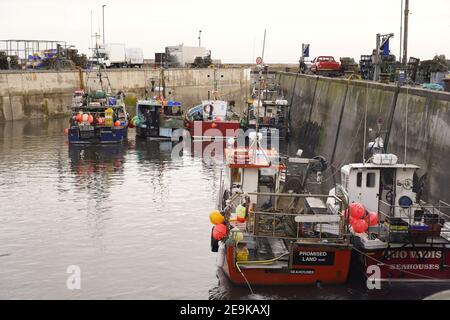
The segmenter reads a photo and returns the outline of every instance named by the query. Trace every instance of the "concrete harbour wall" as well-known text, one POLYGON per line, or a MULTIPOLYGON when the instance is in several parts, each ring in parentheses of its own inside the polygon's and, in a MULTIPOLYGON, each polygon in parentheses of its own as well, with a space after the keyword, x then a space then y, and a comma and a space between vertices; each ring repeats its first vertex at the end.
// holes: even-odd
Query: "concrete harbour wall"
MULTIPOLYGON (((280 72, 278 76, 286 97, 292 101, 290 116, 292 139, 313 154, 325 156, 337 170, 349 162, 361 162, 363 157, 365 111, 367 106, 367 144, 379 135, 384 138, 389 153, 397 154, 400 162, 404 163, 405 137, 406 122, 408 121, 407 140, 407 162, 422 166, 418 176, 425 176, 425 200, 435 203, 439 200, 450 201, 450 94, 420 89, 406 88, 399 88, 393 85, 324 78, 280 72)), ((341 175, 337 174, 333 178, 339 181, 341 175)))
MULTIPOLYGON (((0 121, 18 120, 60 116, 68 113, 71 102, 73 92, 81 88, 86 79, 86 72, 78 71, 65 71, 59 72, 41 71, 29 72, 0 72, 0 121)), ((230 100, 235 100, 239 108, 243 106, 250 89, 250 69, 240 68, 222 69, 171 69, 164 71, 167 93, 169 97, 182 101, 186 109, 197 104, 203 99, 207 99, 209 91, 214 89, 214 77, 218 78, 218 88, 223 99, 230 100)), ((146 89, 150 92, 151 80, 155 81, 155 86, 159 86, 160 71, 153 69, 116 69, 107 71, 113 92, 121 90, 127 94, 133 94, 139 99, 143 98, 146 89)))

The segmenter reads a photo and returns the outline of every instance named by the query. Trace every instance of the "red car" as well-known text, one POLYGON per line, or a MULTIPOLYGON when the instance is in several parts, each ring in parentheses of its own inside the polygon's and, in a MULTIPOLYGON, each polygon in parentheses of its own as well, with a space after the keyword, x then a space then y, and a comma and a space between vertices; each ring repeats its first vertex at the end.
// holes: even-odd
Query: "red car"
POLYGON ((317 75, 328 76, 340 76, 341 74, 341 67, 340 63, 335 60, 334 57, 330 56, 320 56, 316 58, 315 58, 312 65, 310 69, 311 72, 317 75))

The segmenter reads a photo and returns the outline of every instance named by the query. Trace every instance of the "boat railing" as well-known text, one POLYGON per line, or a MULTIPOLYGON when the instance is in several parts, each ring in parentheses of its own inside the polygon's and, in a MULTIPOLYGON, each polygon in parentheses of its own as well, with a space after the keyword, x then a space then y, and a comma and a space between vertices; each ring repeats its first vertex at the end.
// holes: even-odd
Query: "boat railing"
POLYGON ((437 238, 441 238, 435 235, 439 230, 438 225, 442 226, 446 223, 450 223, 450 205, 443 201, 439 201, 437 205, 415 205, 407 207, 398 206, 387 203, 383 201, 379 201, 379 223, 377 226, 369 228, 369 238, 371 233, 381 234, 385 231, 387 242, 394 242, 392 235, 394 233, 400 233, 409 234, 411 227, 421 228, 419 227, 432 228, 429 231, 432 236, 428 237, 431 241, 426 243, 434 244, 437 238), (403 225, 395 225, 395 223, 402 222, 406 223, 403 225))
MULTIPOLYGON (((303 242, 315 242, 344 243, 348 241, 349 229, 349 222, 343 215, 330 214, 327 209, 327 213, 308 213, 303 210, 296 213, 288 212, 284 212, 275 206, 271 211, 264 210, 260 208, 256 208, 248 211, 248 218, 246 224, 246 231, 258 238, 273 238, 303 242)), ((314 198, 324 200, 332 198, 338 203, 341 209, 340 212, 344 209, 344 202, 339 198, 332 195, 328 195, 267 193, 241 193, 240 196, 266 196, 279 198, 283 197, 293 199, 299 199, 314 198)), ((234 197, 232 201, 236 203, 239 198, 234 197)))

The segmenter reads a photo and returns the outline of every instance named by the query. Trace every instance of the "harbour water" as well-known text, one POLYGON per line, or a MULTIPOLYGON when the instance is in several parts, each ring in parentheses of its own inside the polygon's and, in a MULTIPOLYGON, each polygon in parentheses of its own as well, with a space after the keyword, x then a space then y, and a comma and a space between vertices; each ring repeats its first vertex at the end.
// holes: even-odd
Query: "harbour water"
MULTIPOLYGON (((233 288, 216 267, 216 255, 210 252, 210 224, 208 215, 215 207, 220 178, 221 166, 185 152, 181 158, 172 158, 173 144, 169 143, 135 141, 134 131, 130 131, 128 145, 93 148, 69 148, 64 131, 66 120, 11 122, 0 124, 0 299, 334 299, 421 299, 439 291, 450 289, 450 285, 383 285, 382 290, 369 291, 360 279, 352 279, 344 286, 252 288, 256 294, 250 295, 249 288, 233 288), (66 283, 70 274, 66 273, 69 266, 79 266, 81 273, 81 290, 69 290, 66 283)), ((287 150, 296 150, 295 141, 287 150)))

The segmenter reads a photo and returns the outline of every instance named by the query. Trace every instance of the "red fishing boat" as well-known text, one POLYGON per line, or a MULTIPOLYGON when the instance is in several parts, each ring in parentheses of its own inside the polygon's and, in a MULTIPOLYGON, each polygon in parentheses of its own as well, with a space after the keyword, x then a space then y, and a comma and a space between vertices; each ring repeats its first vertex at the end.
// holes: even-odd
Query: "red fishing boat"
POLYGON ((190 133, 192 139, 197 140, 226 139, 227 138, 237 138, 239 134, 240 124, 239 118, 232 110, 228 102, 220 100, 207 100, 202 102, 202 104, 193 108, 187 112, 185 119, 185 127, 190 133))
MULTIPOLYGON (((352 240, 361 271, 367 276, 371 276, 382 281, 423 282, 450 282, 450 205, 442 201, 435 205, 426 204, 421 198, 423 181, 417 174, 420 168, 412 164, 399 164, 396 155, 379 153, 374 155, 368 162, 345 165, 341 170, 342 184, 329 193, 353 205, 362 205, 363 209, 359 217, 352 216, 352 240)), ((338 212, 337 203, 330 199, 327 206, 334 212, 338 212)), ((379 138, 375 145, 382 146, 383 142, 379 138)))
POLYGON ((262 135, 251 134, 250 138, 251 146, 246 148, 232 147, 226 148, 226 168, 222 180, 219 196, 219 210, 212 212, 209 218, 214 225, 211 241, 213 252, 218 252, 218 265, 235 285, 291 285, 325 283, 344 283, 348 276, 351 257, 351 248, 346 221, 340 214, 332 214, 327 210, 325 202, 330 197, 339 202, 337 197, 325 195, 313 195, 307 192, 308 177, 315 174, 320 178, 327 165, 326 161, 321 157, 313 159, 292 158, 284 164, 276 150, 260 148, 258 140, 262 139, 262 135), (292 163, 301 168, 294 173, 288 173, 292 163))

